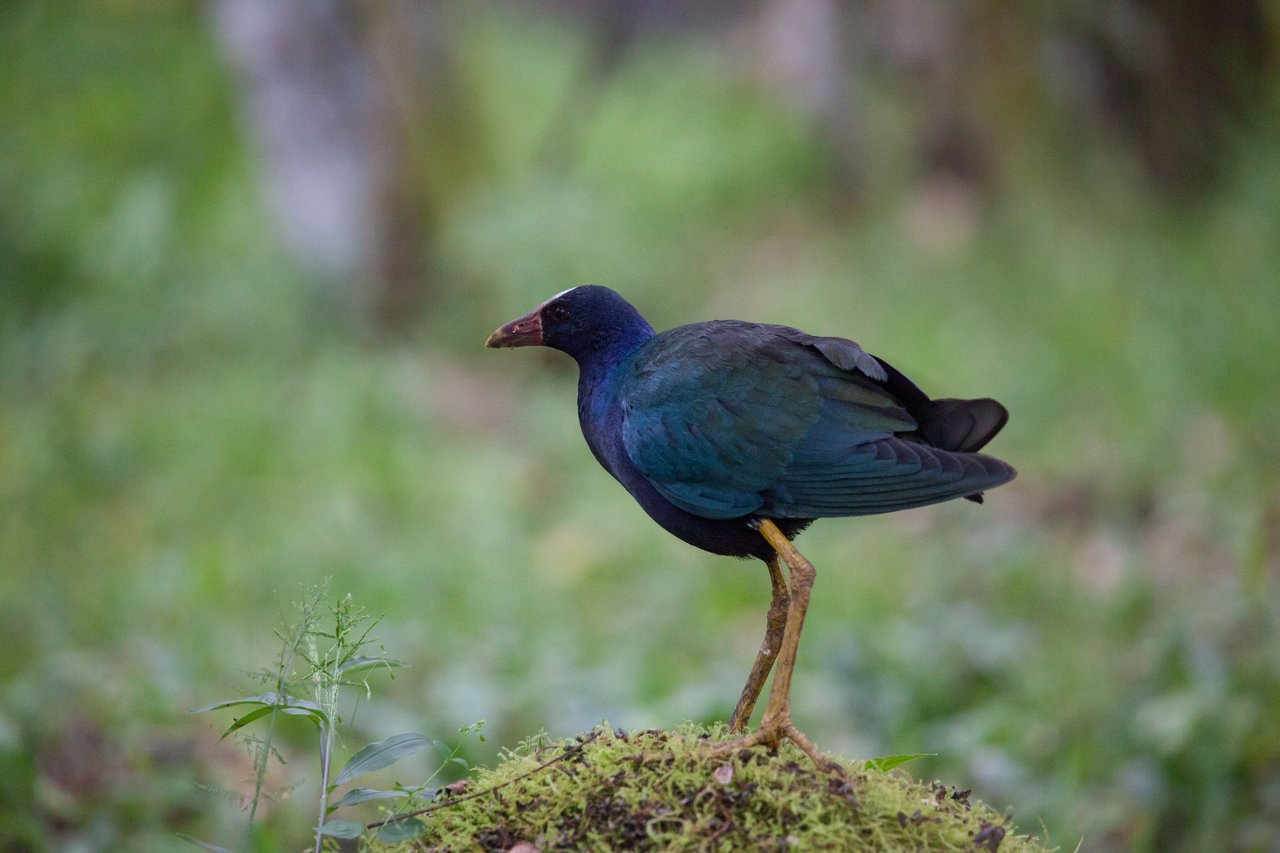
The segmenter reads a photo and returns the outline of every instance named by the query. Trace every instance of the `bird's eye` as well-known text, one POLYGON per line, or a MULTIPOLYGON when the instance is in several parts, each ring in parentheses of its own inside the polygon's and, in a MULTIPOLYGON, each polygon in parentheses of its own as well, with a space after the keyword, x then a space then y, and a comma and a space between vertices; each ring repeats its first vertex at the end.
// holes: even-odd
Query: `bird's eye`
POLYGON ((563 305, 557 304, 548 307, 547 312, 549 318, 554 321, 558 322, 562 322, 569 318, 569 310, 563 305))

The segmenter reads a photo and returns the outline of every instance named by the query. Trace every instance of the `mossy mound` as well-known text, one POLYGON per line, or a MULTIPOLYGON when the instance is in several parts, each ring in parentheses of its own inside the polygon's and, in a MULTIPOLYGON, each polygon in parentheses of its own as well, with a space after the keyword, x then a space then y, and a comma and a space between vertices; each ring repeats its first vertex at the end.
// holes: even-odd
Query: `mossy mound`
MULTIPOLYGON (((1039 851, 1048 849, 1030 836, 1018 836, 1007 818, 948 785, 917 783, 899 771, 881 771, 860 762, 840 761, 848 776, 817 771, 808 758, 788 744, 776 755, 761 748, 716 754, 707 745, 729 737, 723 726, 709 732, 689 725, 674 731, 651 730, 629 733, 602 727, 564 742, 536 738, 507 754, 497 768, 479 771, 464 787, 457 786, 420 817, 428 831, 411 842, 414 850, 466 851, 605 850, 940 850, 1039 851)), ((376 844, 375 850, 411 849, 376 844)))

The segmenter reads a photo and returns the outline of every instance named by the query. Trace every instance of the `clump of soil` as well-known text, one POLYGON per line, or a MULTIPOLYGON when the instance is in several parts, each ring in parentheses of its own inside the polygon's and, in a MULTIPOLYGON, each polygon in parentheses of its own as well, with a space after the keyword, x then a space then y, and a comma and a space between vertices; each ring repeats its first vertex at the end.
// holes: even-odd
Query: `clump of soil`
POLYGON ((453 786, 420 819, 427 833, 399 846, 374 844, 374 849, 451 851, 652 850, 830 850, 853 851, 943 850, 1007 853, 1048 850, 1039 840, 1017 834, 1009 818, 970 798, 970 793, 937 783, 923 785, 897 770, 885 772, 863 762, 838 761, 845 773, 819 771, 805 755, 786 745, 775 755, 762 748, 717 753, 708 746, 730 736, 721 728, 709 731, 690 726, 673 731, 626 732, 602 727, 564 742, 535 738, 508 753, 495 769, 478 771, 466 786, 453 786))

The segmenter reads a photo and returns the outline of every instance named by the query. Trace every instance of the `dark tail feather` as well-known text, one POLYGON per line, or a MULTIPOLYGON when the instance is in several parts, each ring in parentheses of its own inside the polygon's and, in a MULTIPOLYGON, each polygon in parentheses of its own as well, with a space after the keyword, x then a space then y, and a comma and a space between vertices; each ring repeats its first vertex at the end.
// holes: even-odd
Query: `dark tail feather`
MULTIPOLYGON (((990 398, 967 400, 944 398, 930 401, 926 413, 919 426, 921 437, 930 444, 943 449, 964 452, 976 452, 984 446, 1001 430, 1008 420, 1008 412, 1002 405, 990 398)), ((978 492, 964 497, 975 503, 983 504, 983 492, 978 492)))
POLYGON ((917 421, 919 434, 922 440, 937 448, 957 452, 976 452, 992 439, 1007 422, 1008 412, 1000 403, 988 398, 965 400, 950 398, 931 399, 903 374, 883 359, 875 358, 886 371, 884 385, 917 421))
POLYGON ((988 443, 1004 426, 1008 419, 1008 412, 1001 404, 990 398, 968 400, 942 398, 930 401, 922 414, 917 416, 919 434, 925 442, 941 449, 957 452, 976 452, 988 443))
MULTIPOLYGON (((990 398, 967 400, 951 398, 930 399, 902 373, 882 359, 876 358, 888 375, 883 384, 902 404, 917 422, 918 436, 926 443, 940 449, 956 452, 976 452, 988 443, 1004 426, 1008 419, 1008 412, 1001 404, 990 398)), ((983 493, 979 491, 964 497, 978 504, 983 502, 983 493)), ((1010 466, 1008 479, 1013 479, 1014 473, 1010 466)))

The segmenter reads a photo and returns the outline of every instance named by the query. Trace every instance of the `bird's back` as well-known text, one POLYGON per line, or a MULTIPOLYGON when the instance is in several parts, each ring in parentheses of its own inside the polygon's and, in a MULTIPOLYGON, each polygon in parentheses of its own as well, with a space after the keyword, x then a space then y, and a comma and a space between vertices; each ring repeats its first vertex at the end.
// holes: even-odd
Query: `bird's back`
POLYGON ((931 400, 897 370, 845 339, 813 336, 788 327, 732 321, 714 321, 675 328, 651 338, 619 366, 615 379, 623 445, 629 461, 664 498, 683 511, 712 520, 752 516, 801 519, 886 512, 978 494, 1013 479, 1014 470, 1002 461, 975 452, 1001 429, 1008 415, 995 400, 931 400))

